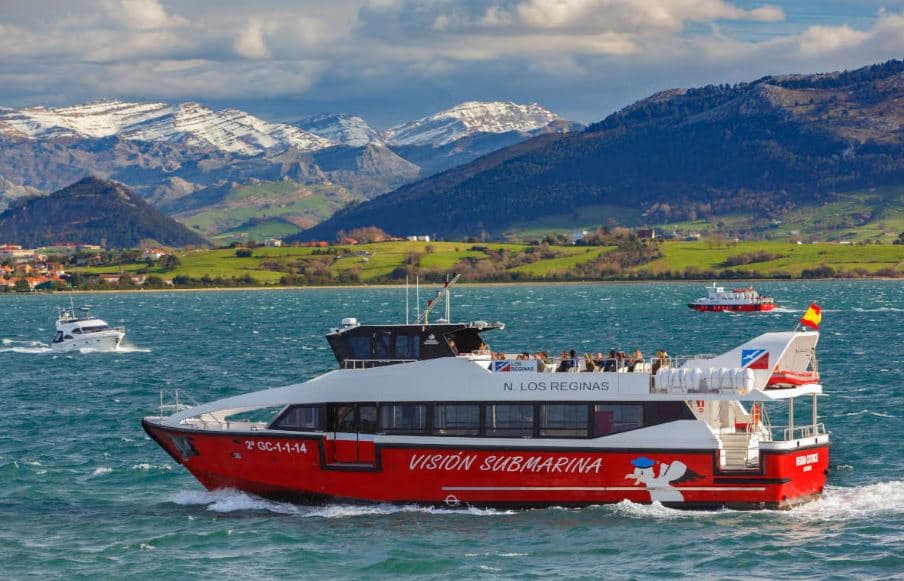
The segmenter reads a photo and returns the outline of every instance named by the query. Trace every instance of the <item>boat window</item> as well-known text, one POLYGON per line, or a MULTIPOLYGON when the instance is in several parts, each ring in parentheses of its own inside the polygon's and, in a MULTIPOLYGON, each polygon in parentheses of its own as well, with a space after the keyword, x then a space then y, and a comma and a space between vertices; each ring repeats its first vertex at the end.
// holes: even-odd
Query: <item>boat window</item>
POLYGON ((637 403, 635 404, 603 404, 594 406, 593 431, 593 436, 602 436, 631 430, 643 427, 643 404, 637 403))
POLYGON ((345 405, 334 408, 334 417, 332 422, 333 430, 339 432, 353 432, 357 431, 355 417, 355 405, 345 405))
POLYGON ((96 325, 94 326, 87 326, 81 327, 81 332, 86 333, 96 332, 106 330, 109 328, 107 325, 96 325))
POLYGON ((79 328, 76 328, 71 331, 74 334, 81 334, 82 332, 83 331, 79 328))
POLYGON ((534 406, 530 404, 498 404, 485 406, 485 415, 486 437, 529 437, 533 435, 534 427, 534 406))
POLYGON ((377 432, 378 426, 378 417, 376 405, 359 404, 358 409, 358 432, 372 434, 377 432))
POLYGON ((539 436, 544 437, 587 437, 589 433, 589 406, 582 404, 549 404, 540 406, 540 417, 539 436))
POLYGON ((477 436, 480 432, 480 406, 476 404, 437 404, 434 408, 434 424, 433 433, 437 435, 462 436, 477 436))
POLYGON ((300 431, 322 431, 324 422, 323 409, 321 406, 292 406, 285 412, 272 424, 270 429, 300 431))
POLYGON ((370 359, 370 348, 371 338, 368 336, 351 336, 347 338, 347 345, 352 354, 351 359, 370 359))
POLYGON ((417 359, 419 355, 419 347, 420 345, 419 336, 415 335, 397 335, 395 338, 395 357, 401 359, 417 359))
POLYGON ((385 404, 380 406, 381 427, 381 431, 390 434, 423 434, 426 430, 426 405, 420 404, 385 404))
POLYGON ((644 417, 644 426, 651 426, 678 420, 692 420, 696 418, 685 401, 676 401, 674 402, 657 402, 645 404, 644 417))
POLYGON ((391 343, 391 335, 387 332, 376 333, 375 340, 375 357, 379 359, 390 359, 392 356, 390 351, 391 343))
POLYGON ((73 339, 75 338, 71 335, 68 335, 68 334, 64 336, 64 339, 73 339))

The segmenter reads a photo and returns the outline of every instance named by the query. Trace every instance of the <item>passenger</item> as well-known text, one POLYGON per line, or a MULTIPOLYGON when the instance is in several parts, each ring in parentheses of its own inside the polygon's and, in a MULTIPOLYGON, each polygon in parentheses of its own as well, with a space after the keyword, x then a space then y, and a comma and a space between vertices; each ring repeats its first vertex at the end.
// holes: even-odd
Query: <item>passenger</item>
POLYGON ((615 350, 610 350, 608 359, 605 361, 604 371, 609 372, 617 372, 617 355, 615 350))
POLYGON ((458 351, 457 346, 455 340, 450 338, 448 341, 448 344, 450 348, 455 355, 458 355, 458 351))
POLYGON ((594 367, 598 370, 602 371, 605 365, 605 358, 602 352, 597 352, 593 358, 594 367))
POLYGON ((555 371, 560 372, 566 372, 571 371, 575 364, 574 358, 569 356, 569 352, 563 351, 561 355, 560 363, 555 371))
POLYGON ((658 350, 656 357, 652 363, 651 372, 654 376, 660 368, 665 368, 669 367, 669 358, 667 353, 663 350, 658 350))
POLYGON ((525 352, 523 352, 519 355, 518 359, 521 360, 528 360, 531 358, 530 357, 529 353, 525 352))
POLYGON ((643 354, 640 350, 636 350, 632 356, 629 368, 629 372, 633 372, 637 370, 639 365, 641 372, 643 368, 644 358, 643 354))
POLYGON ((584 358, 584 367, 583 372, 591 372, 596 371, 596 366, 593 357, 590 353, 585 353, 584 358))
POLYGON ((537 363, 537 371, 541 373, 547 371, 547 366, 543 352, 535 352, 533 358, 537 363))

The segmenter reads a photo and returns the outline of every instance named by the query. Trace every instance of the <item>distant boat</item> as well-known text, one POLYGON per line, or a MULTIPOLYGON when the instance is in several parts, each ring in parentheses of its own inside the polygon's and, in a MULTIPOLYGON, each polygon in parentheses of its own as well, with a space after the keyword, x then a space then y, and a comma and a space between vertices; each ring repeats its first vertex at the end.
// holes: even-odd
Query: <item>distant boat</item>
POLYGON ((115 351, 119 349, 125 334, 125 329, 121 327, 111 327, 103 320, 91 315, 89 307, 82 307, 78 309, 71 306, 67 308, 59 308, 56 323, 56 334, 51 344, 53 350, 62 352, 83 349, 90 349, 100 351, 115 351))
POLYGON ((692 309, 703 312, 710 311, 772 311, 776 306, 773 298, 759 295, 757 291, 751 287, 740 288, 731 290, 726 290, 714 282, 711 286, 706 287, 707 293, 706 297, 700 298, 688 305, 692 309))

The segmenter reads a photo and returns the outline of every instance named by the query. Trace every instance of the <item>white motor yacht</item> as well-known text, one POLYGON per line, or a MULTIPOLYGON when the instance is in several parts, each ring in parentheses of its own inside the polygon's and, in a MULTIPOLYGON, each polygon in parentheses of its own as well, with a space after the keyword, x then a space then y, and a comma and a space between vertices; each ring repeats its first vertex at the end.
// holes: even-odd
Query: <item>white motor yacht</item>
POLYGON ((111 327, 103 320, 91 315, 89 307, 81 307, 77 309, 71 306, 67 308, 59 308, 56 323, 56 334, 51 344, 52 349, 58 351, 70 351, 84 349, 88 349, 100 351, 113 351, 118 350, 123 340, 125 333, 124 327, 111 327))

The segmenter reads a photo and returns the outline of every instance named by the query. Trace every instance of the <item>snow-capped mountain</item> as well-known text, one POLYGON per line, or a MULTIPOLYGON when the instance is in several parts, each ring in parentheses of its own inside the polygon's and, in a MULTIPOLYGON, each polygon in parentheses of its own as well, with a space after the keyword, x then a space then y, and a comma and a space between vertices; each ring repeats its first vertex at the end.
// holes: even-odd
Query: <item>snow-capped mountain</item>
POLYGON ((162 103, 132 103, 116 101, 104 101, 85 105, 53 109, 42 107, 36 107, 17 110, 0 110, 0 133, 39 139, 64 137, 100 138, 116 135, 128 140, 180 142, 189 145, 215 148, 221 151, 251 156, 259 155, 268 150, 294 148, 303 151, 313 151, 335 145, 332 141, 288 124, 270 123, 244 112, 233 109, 214 111, 196 103, 189 103, 173 106, 162 103))
POLYGON ((558 119, 555 114, 537 104, 522 105, 510 102, 481 102, 473 101, 460 104, 444 111, 386 130, 382 136, 388 144, 402 146, 420 146, 424 145, 441 146, 478 133, 498 133, 519 132, 524 133, 539 129, 558 119))
POLYGON ((310 117, 294 123, 292 125, 319 136, 337 143, 354 147, 361 147, 373 143, 382 144, 383 142, 378 132, 371 127, 364 119, 357 115, 339 114, 323 114, 310 117))

